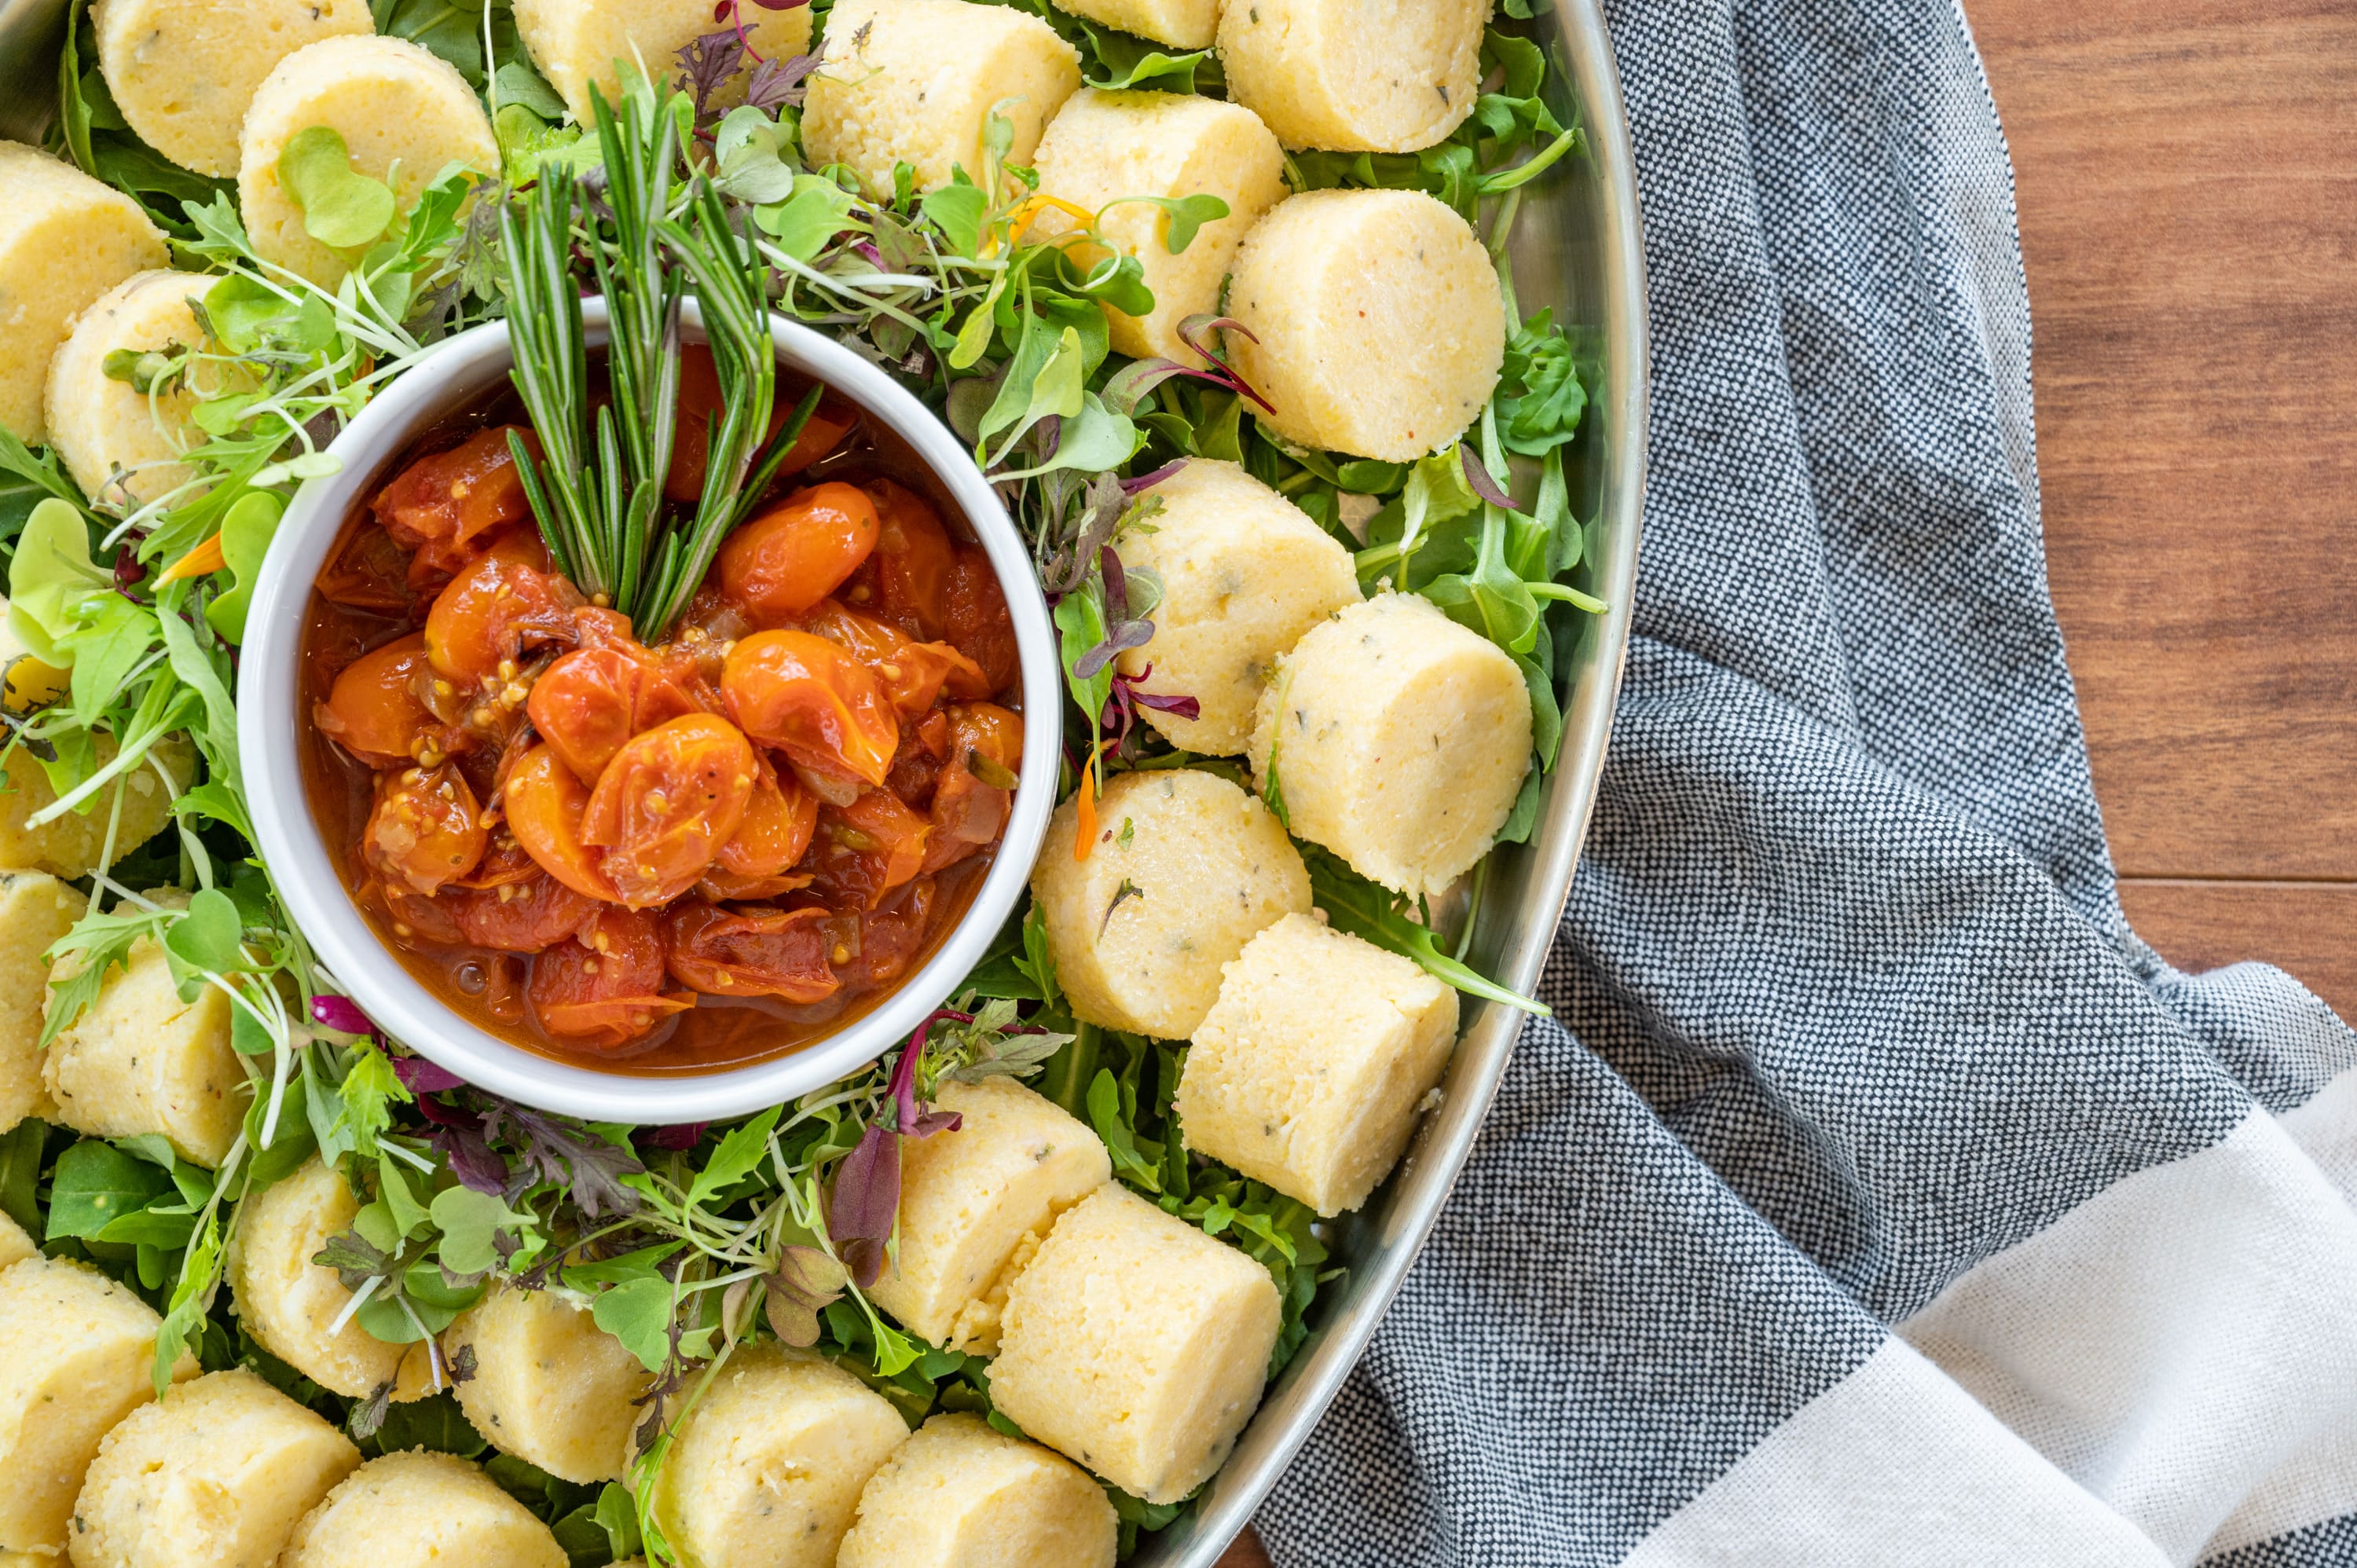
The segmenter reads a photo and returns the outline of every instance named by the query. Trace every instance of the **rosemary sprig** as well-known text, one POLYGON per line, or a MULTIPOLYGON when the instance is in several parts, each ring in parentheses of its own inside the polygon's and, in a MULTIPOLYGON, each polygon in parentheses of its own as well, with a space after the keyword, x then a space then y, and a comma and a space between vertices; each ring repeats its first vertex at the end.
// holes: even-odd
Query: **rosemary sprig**
POLYGON ((769 266, 732 224, 726 205, 703 173, 679 183, 676 120, 662 103, 650 108, 630 93, 618 110, 600 98, 594 112, 607 179, 602 193, 591 193, 561 166, 545 167, 532 197, 501 215, 502 236, 515 260, 512 326, 518 357, 511 375, 541 438, 544 456, 534 462, 519 437, 510 437, 527 497, 556 563, 580 588, 630 617, 640 638, 656 641, 688 602, 728 532, 742 521, 816 408, 816 389, 765 446, 775 395, 775 359, 768 318, 769 266), (675 435, 682 296, 693 282, 721 388, 724 414, 709 430, 705 488, 692 518, 666 516, 662 492, 675 435), (608 399, 590 422, 582 306, 571 263, 576 243, 586 251, 597 288, 609 304, 608 399))

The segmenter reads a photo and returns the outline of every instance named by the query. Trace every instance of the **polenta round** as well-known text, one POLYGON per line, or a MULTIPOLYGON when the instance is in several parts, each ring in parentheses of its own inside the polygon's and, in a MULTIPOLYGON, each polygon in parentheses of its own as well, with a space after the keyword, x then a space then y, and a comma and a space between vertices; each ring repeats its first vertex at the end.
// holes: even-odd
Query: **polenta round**
MULTIPOLYGON (((640 63, 660 81, 675 71, 677 51, 696 38, 717 30, 711 0, 516 0, 513 10, 517 30, 534 65, 560 94, 573 118, 585 127, 594 124, 593 91, 614 100, 621 83, 617 63, 636 69, 640 63)), ((806 4, 777 10, 750 0, 737 13, 752 50, 766 59, 781 61, 807 52, 812 32, 812 10, 806 4)))
POLYGON ((1289 148, 1407 153, 1434 145, 1454 132, 1474 107, 1480 86, 1480 52, 1491 0, 1235 0, 1222 7, 1217 43, 1230 97, 1258 113, 1289 148))
POLYGON ((177 164, 209 177, 233 177, 239 169, 239 137, 249 106, 264 77, 287 55, 329 37, 373 33, 371 12, 365 0, 94 0, 89 14, 96 34, 98 62, 117 108, 136 135, 177 164))
MULTIPOLYGON (((1099 234, 1140 263, 1155 307, 1140 317, 1106 307, 1112 349, 1133 358, 1161 357, 1199 363, 1176 329, 1189 316, 1214 311, 1235 252, 1252 225, 1284 196, 1283 152, 1276 140, 1251 112, 1238 105, 1191 94, 1088 89, 1074 94, 1050 122, 1035 155, 1042 193, 1099 214, 1099 234), (1220 198, 1229 213, 1201 226, 1182 252, 1168 249, 1169 216, 1161 206, 1128 198, 1181 198, 1201 194, 1220 198)), ((1036 230, 1049 235, 1078 226, 1070 216, 1051 208, 1041 213, 1036 230)), ((1092 266, 1105 252, 1092 243, 1071 246, 1076 265, 1092 266)))
POLYGON ((0 208, 9 218, 0 228, 0 424, 29 446, 45 442, 44 392, 52 357, 80 311, 126 277, 169 264, 165 240, 135 201, 59 159, 18 143, 0 141, 0 208))
POLYGON ((1405 463, 1446 446, 1477 417, 1496 388, 1507 331, 1497 275, 1480 241, 1456 210, 1418 190, 1332 189, 1308 192, 1282 201, 1248 234, 1239 251, 1229 291, 1229 313, 1253 334, 1229 333, 1227 344, 1238 371, 1275 409, 1257 414, 1262 424, 1300 445, 1405 463))
POLYGON ((471 1348, 474 1374, 455 1385, 456 1397, 470 1421, 495 1445, 565 1480, 579 1483, 620 1479, 631 1455, 631 1434, 645 1412, 633 1403, 652 1380, 637 1358, 595 1322, 590 1310, 549 1290, 526 1291, 500 1283, 453 1322, 443 1338, 446 1354, 454 1359, 471 1348))
POLYGON ((499 146, 479 99, 454 68, 419 46, 393 38, 346 36, 312 44, 280 61, 256 91, 242 127, 238 177, 239 206, 257 255, 328 287, 337 285, 352 259, 325 245, 307 231, 302 209, 280 180, 280 156, 296 134, 316 126, 341 134, 354 172, 390 183, 399 207, 410 209, 421 190, 454 162, 489 177, 500 168, 499 146))
POLYGON ((405 1367, 414 1348, 380 1342, 350 1317, 335 1328, 350 1298, 335 1272, 312 1262, 331 1237, 350 1229, 360 1205, 341 1176, 314 1156, 291 1175, 246 1200, 226 1257, 226 1272, 240 1321, 264 1348, 324 1388, 349 1397, 366 1398, 390 1380, 395 1399, 414 1400, 426 1393, 423 1354, 405 1367))
POLYGON ((1279 1295, 1267 1270, 1243 1253, 1114 1183, 1066 1213, 1009 1289, 998 1354, 989 1370, 996 1406, 1026 1432, 1149 1503, 1176 1502, 1216 1471, 1257 1405, 1280 1321, 1279 1295))
POLYGON ((652 1509, 667 1538, 689 1563, 714 1568, 731 1563, 760 1563, 765 1568, 830 1568, 867 1480, 909 1434, 894 1406, 844 1369, 816 1356, 767 1343, 737 1350, 675 1431, 673 1450, 656 1486, 652 1509))
POLYGON ((1115 545, 1125 567, 1155 571, 1164 589, 1149 642, 1118 655, 1118 668, 1146 693, 1192 696, 1199 705, 1194 719, 1141 705, 1141 717, 1181 749, 1220 757, 1244 751, 1268 671, 1310 627, 1361 597, 1351 554, 1287 499, 1231 462, 1197 458, 1142 494, 1162 502, 1143 526, 1125 530, 1115 545))
POLYGON ((963 1568, 981 1563, 1023 1564, 1023 1568, 1112 1568, 1118 1543, 1118 1518, 1101 1487, 1066 1460, 1039 1444, 1004 1434, 973 1413, 942 1412, 930 1418, 870 1479, 859 1500, 857 1519, 836 1557, 836 1568, 963 1568))
POLYGON ((1189 1036, 1217 997, 1221 970, 1255 933, 1285 915, 1310 908, 1309 880, 1300 855, 1265 804, 1212 772, 1184 768, 1126 773, 1111 778, 1095 809, 1098 832, 1084 859, 1076 859, 1077 800, 1067 800, 1053 815, 1031 883, 1060 983, 1078 1018, 1107 1027, 1177 1040, 1189 1036))
POLYGON ((412 1450, 371 1460, 341 1481, 297 1524, 278 1568, 566 1568, 569 1557, 549 1529, 474 1465, 445 1454, 412 1450))
POLYGON ((53 359, 44 399, 49 440, 86 496, 128 508, 156 499, 185 485, 195 474, 180 458, 206 438, 188 419, 198 393, 218 386, 220 379, 209 367, 197 367, 177 386, 147 392, 105 373, 109 355, 204 348, 208 338, 188 301, 201 298, 217 279, 162 269, 134 274, 84 310, 53 359))
POLYGON ((1258 709, 1250 754, 1255 777, 1265 793, 1274 774, 1294 834, 1339 854, 1362 875, 1411 898, 1443 892, 1489 851, 1520 789, 1532 751, 1533 719, 1528 689, 1513 659, 1418 596, 1386 592, 1314 627, 1280 662, 1258 709))
POLYGON ((359 1451, 340 1431, 245 1369, 210 1373, 167 1391, 157 1402, 135 1409, 106 1435, 84 1480, 74 1510, 73 1563, 83 1568, 272 1568, 299 1520, 361 1462, 359 1451))

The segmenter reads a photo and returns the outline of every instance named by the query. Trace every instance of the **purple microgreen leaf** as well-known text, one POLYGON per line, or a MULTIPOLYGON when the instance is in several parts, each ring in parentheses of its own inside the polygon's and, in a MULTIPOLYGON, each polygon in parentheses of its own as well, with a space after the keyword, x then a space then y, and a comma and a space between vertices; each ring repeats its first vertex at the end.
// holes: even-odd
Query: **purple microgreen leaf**
MULTIPOLYGON (((764 59, 756 66, 748 82, 745 102, 751 106, 773 113, 783 107, 802 105, 806 93, 805 80, 819 66, 819 56, 802 53, 782 60, 764 59)), ((807 0, 791 0, 791 5, 807 5, 807 0)), ((766 5, 768 0, 756 0, 766 5)))
POLYGON ((1134 684, 1129 694, 1139 706, 1168 714, 1185 720, 1192 721, 1200 718, 1200 707, 1199 699, 1190 695, 1153 693, 1135 689, 1134 684))
POLYGON ((421 1096, 416 1102, 419 1112, 431 1124, 426 1134, 428 1144, 445 1155, 460 1185, 473 1191, 505 1197, 510 1185, 510 1170, 504 1158, 492 1149, 484 1131, 482 1118, 474 1112, 447 1106, 432 1099, 421 1096))
POLYGON ((899 1134, 890 1129, 873 1123, 864 1131, 860 1142, 837 1167, 827 1216, 828 1230, 837 1252, 861 1289, 870 1288, 881 1275, 897 1217, 900 1180, 899 1134))
POLYGON ((1119 653, 1145 646, 1152 638, 1155 627, 1149 619, 1124 620, 1111 628, 1105 639, 1082 653, 1075 662, 1074 672, 1082 681, 1092 679, 1104 669, 1119 653))
POLYGON ((1135 496, 1173 477, 1186 467, 1191 459, 1182 456, 1162 466, 1145 475, 1120 481, 1125 494, 1135 496))
MULTIPOLYGON (((723 86, 737 73, 748 49, 740 29, 732 27, 694 38, 675 52, 683 70, 676 83, 678 90, 689 93, 694 101, 694 123, 700 129, 718 120, 721 112, 711 101, 723 86)), ((726 0, 715 12, 715 22, 725 21, 733 7, 726 0)))
POLYGON ((1218 356, 1198 336, 1222 331, 1233 331, 1256 344, 1261 341, 1251 329, 1236 318, 1203 312, 1186 317, 1175 329, 1181 339, 1208 360, 1219 362, 1218 356))
POLYGON ((954 1112, 942 1112, 928 1110, 919 1116, 901 1132, 903 1136, 913 1138, 924 1138, 938 1133, 954 1133, 962 1129, 962 1114, 954 1112))
POLYGON ((390 1057, 389 1060, 396 1079, 414 1095, 445 1092, 467 1087, 465 1080, 450 1070, 424 1058, 409 1057, 390 1057))
POLYGON ((1193 375, 1200 379, 1211 379, 1200 372, 1171 360, 1155 358, 1133 361, 1111 377, 1100 395, 1106 407, 1125 416, 1134 413, 1146 396, 1163 381, 1176 376, 1193 375))
POLYGON ((1111 543, 1100 546, 1098 563, 1104 586, 1103 600, 1105 618, 1109 625, 1129 620, 1126 577, 1122 562, 1111 543))
MULTIPOLYGON (((320 993, 314 996, 310 1008, 311 1017, 315 1023, 338 1032, 358 1036, 372 1036, 375 1032, 373 1023, 350 997, 331 993, 320 993)), ((395 1058, 394 1065, 396 1075, 400 1074, 404 1062, 415 1058, 395 1058)), ((414 1091, 417 1086, 409 1083, 414 1091)))
POLYGON ((1469 487, 1485 502, 1518 513, 1523 510, 1490 474, 1470 446, 1460 443, 1458 448, 1461 467, 1469 487))
POLYGON ((676 1125, 640 1127, 633 1133, 633 1143, 641 1147, 665 1152, 683 1152, 693 1149, 710 1124, 707 1121, 676 1125))

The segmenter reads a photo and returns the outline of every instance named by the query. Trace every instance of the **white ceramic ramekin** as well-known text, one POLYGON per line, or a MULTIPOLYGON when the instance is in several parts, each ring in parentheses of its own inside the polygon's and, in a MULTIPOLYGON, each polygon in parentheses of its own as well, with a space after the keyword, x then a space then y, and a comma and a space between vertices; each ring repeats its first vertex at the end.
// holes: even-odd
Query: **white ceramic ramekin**
MULTIPOLYGON (((916 399, 875 366, 822 334, 772 317, 779 364, 826 383, 903 439, 937 476, 985 547, 1003 585, 1019 647, 1026 739, 1018 788, 1000 849, 962 922, 882 1004, 835 1032, 776 1060, 703 1074, 629 1075, 551 1060, 483 1032, 423 986, 383 945, 350 897, 306 797, 299 758, 301 641, 311 588, 345 521, 385 478, 387 466, 434 424, 490 394, 506 378, 512 356, 504 323, 485 324, 439 344, 371 401, 328 448, 343 460, 339 473, 303 484, 278 530, 253 596, 238 681, 242 765, 260 851, 291 913, 326 965, 374 1021, 398 1041, 484 1090, 544 1110, 600 1121, 662 1125, 750 1114, 855 1072, 911 1033, 976 963, 1017 903, 1038 854, 1055 798, 1060 749, 1060 671, 1050 621, 1022 538, 959 440, 916 399)), ((591 343, 603 343, 606 321, 602 300, 586 302, 591 343)), ((700 323, 691 300, 684 318, 694 337, 700 323)))

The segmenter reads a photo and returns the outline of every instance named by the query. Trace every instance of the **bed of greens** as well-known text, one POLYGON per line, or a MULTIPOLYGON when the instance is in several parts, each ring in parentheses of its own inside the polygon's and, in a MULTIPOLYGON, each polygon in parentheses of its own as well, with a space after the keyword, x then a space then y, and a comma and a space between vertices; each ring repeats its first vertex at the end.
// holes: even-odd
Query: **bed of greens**
MULTIPOLYGON (((43 768, 67 812, 145 768, 174 796, 172 827, 89 881, 90 910, 57 950, 81 962, 51 998, 48 1036, 73 1020, 136 940, 159 940, 184 993, 223 991, 256 1089, 242 1138, 216 1172, 190 1166, 156 1136, 106 1143, 29 1121, 0 1138, 0 1206, 55 1254, 91 1260, 163 1311, 157 1382, 185 1348, 210 1370, 242 1364, 345 1427, 369 1454, 422 1445, 471 1456, 551 1523, 576 1565, 670 1556, 644 1506, 675 1420, 733 1347, 758 1334, 823 1349, 916 1418, 934 1407, 993 1413, 985 1362, 917 1343, 878 1316, 858 1289, 885 1265, 898 1196, 899 1139, 923 1133, 928 1101, 942 1080, 1014 1072, 1097 1130, 1124 1184, 1268 1266, 1285 1303, 1273 1373, 1299 1348, 1334 1262, 1308 1208, 1189 1152, 1169 1109, 1185 1048, 1074 1022, 1036 919, 1017 918, 957 995, 907 1046, 853 1079, 731 1127, 579 1124, 485 1095, 377 1032, 306 945, 254 854, 240 778, 235 672, 248 592, 294 487, 336 468, 333 437, 373 393, 450 333, 500 317, 550 279, 518 276, 528 250, 581 284, 619 238, 593 222, 535 250, 528 240, 541 180, 606 192, 617 158, 639 160, 667 220, 696 227, 695 293, 725 266, 780 312, 852 344, 940 410, 989 473, 1034 549, 1068 672, 1068 777, 1178 765, 1113 660, 1151 635, 1154 583, 1103 567, 1142 478, 1195 456, 1238 461, 1351 548, 1363 583, 1414 587, 1515 658, 1534 704, 1537 758, 1501 838, 1526 839, 1561 736, 1555 663, 1597 603, 1563 582, 1587 548, 1564 466, 1598 369, 1595 344, 1514 305, 1505 247, 1525 183, 1581 146, 1546 105, 1542 50, 1506 22, 1488 36, 1480 104, 1455 136, 1415 156, 1297 154, 1286 169, 1295 189, 1363 185, 1426 190, 1475 222, 1506 282, 1511 337, 1498 393, 1460 444, 1411 465, 1338 458, 1274 439, 1220 349, 1222 318, 1190 324, 1209 368, 1111 356, 1101 304, 1137 305, 1137 263, 1117 254, 1084 272, 1034 226, 1024 169, 982 169, 977 181, 873 203, 839 172, 805 166, 796 134, 805 59, 761 62, 743 104, 722 110, 713 90, 742 67, 742 38, 726 27, 634 85, 627 120, 584 130, 527 62, 500 0, 374 0, 377 29, 432 48, 484 95, 508 167, 504 186, 447 174, 407 215, 330 146, 300 188, 307 225, 362 259, 332 292, 257 258, 228 187, 172 166, 128 131, 91 63, 84 6, 60 67, 59 151, 144 205, 187 268, 215 275, 202 300, 206 344, 135 356, 108 372, 150 395, 196 394, 188 481, 145 504, 92 508, 50 454, 0 433, 0 527, 12 626, 29 651, 71 673, 57 701, 6 714, 6 769, 43 768), (571 1288, 653 1373, 631 1483, 582 1487, 490 1451, 447 1392, 409 1404, 328 1394, 244 1335, 220 1283, 241 1200, 319 1154, 375 1197, 328 1251, 371 1334, 428 1346, 495 1274, 571 1288), (189 893, 180 908, 145 897, 167 886, 189 893)), ((1473 971, 1419 911, 1312 850, 1317 901, 1339 927, 1407 956, 1469 994, 1535 1007, 1473 971)), ((1211 53, 1172 53, 1025 0, 1080 47, 1089 83, 1218 92, 1211 53)), ((1116 1496, 1125 1547, 1178 1511, 1116 1496)), ((1173 249, 1211 212, 1171 202, 1173 249)))

